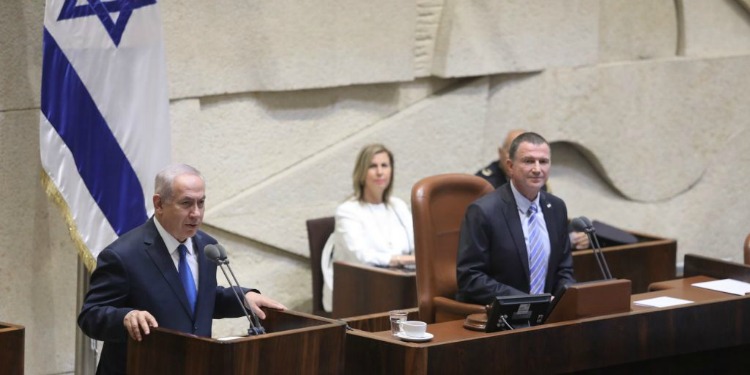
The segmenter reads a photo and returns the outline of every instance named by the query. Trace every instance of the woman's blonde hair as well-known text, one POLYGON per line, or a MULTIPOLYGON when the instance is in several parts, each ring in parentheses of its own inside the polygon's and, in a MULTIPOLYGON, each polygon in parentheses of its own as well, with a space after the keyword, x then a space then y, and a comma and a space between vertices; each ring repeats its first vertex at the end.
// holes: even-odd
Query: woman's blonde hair
POLYGON ((364 202, 364 187, 368 169, 374 156, 377 154, 385 152, 389 157, 391 169, 391 176, 390 181, 383 194, 382 198, 384 203, 388 204, 389 199, 393 184, 395 172, 395 163, 392 152, 383 145, 381 144, 371 144, 363 147, 359 153, 356 161, 352 176, 353 180, 354 195, 360 202, 364 202))

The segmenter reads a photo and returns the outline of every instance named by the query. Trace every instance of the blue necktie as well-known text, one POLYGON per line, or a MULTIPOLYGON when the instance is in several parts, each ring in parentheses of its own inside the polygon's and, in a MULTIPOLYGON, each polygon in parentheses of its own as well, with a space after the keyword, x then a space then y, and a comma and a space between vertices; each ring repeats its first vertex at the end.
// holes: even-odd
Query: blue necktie
POLYGON ((532 204, 529 209, 528 213, 529 217, 528 221, 529 239, 529 250, 528 254, 529 260, 530 282, 530 290, 531 294, 541 294, 544 290, 545 281, 547 270, 547 258, 544 253, 542 242, 542 237, 543 233, 539 221, 536 217, 538 210, 537 206, 532 204))
POLYGON ((188 302, 192 312, 194 313, 197 296, 196 288, 192 273, 187 261, 187 250, 185 244, 181 244, 177 247, 180 255, 178 271, 179 275, 187 296, 188 302))

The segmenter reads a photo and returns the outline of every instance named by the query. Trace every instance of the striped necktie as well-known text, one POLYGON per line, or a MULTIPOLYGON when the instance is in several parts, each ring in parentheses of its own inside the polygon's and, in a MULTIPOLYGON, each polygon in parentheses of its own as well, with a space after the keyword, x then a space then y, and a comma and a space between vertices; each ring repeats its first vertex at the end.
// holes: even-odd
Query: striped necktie
POLYGON ((190 268, 187 261, 187 249, 184 244, 180 244, 178 247, 180 257, 179 260, 178 272, 187 296, 188 302, 192 312, 194 312, 197 297, 197 293, 194 279, 190 268))
POLYGON ((530 294, 542 294, 544 291, 545 281, 547 270, 547 258, 544 253, 542 242, 543 232, 537 216, 538 209, 536 205, 532 204, 528 211, 529 249, 528 253, 529 261, 530 285, 530 294))

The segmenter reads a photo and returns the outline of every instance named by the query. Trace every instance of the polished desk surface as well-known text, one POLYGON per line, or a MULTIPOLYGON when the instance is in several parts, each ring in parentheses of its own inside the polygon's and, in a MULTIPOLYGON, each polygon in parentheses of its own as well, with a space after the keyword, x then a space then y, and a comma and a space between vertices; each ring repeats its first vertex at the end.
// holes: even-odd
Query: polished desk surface
POLYGON ((536 373, 590 371, 596 369, 615 368, 626 372, 645 369, 636 365, 643 363, 660 363, 658 370, 688 363, 691 357, 701 358, 700 353, 734 353, 736 348, 750 350, 750 325, 743 324, 741 310, 750 309, 750 298, 723 293, 690 286, 691 280, 675 280, 676 288, 634 295, 631 298, 632 312, 543 325, 515 330, 491 333, 478 332, 465 329, 461 320, 427 325, 427 331, 435 336, 431 341, 423 343, 405 342, 391 335, 389 331, 373 332, 351 331, 347 332, 347 373, 366 371, 374 373, 436 373, 456 371, 470 373, 524 372, 536 373), (691 304, 664 308, 634 306, 632 301, 667 296, 695 301, 691 304))
POLYGON ((663 290, 674 289, 684 289, 689 287, 693 284, 696 283, 709 281, 716 280, 716 278, 701 275, 689 277, 666 281, 656 282, 649 285, 649 292, 659 291, 663 290))

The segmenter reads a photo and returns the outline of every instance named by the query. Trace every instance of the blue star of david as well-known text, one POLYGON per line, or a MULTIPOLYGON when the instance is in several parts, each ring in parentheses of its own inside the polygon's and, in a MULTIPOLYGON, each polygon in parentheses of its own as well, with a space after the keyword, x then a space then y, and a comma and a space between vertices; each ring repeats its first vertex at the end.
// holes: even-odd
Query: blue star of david
POLYGON ((58 21, 96 15, 100 20, 116 46, 119 46, 123 34, 133 10, 146 6, 155 4, 157 0, 113 0, 109 1, 95 0, 88 0, 88 4, 80 5, 76 5, 77 0, 66 0, 58 17, 58 21), (119 12, 116 23, 109 14, 115 12, 119 12))

